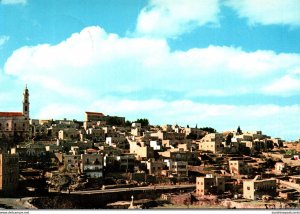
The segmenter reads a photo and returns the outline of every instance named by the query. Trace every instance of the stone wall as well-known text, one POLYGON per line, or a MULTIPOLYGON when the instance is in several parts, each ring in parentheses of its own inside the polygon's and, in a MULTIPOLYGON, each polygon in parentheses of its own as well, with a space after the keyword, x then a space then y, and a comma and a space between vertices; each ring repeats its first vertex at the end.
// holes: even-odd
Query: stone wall
MULTIPOLYGON (((32 201, 33 205, 40 209, 72 209, 70 208, 79 209, 94 209, 105 208, 106 204, 118 201, 130 201, 133 194, 135 200, 144 199, 151 199, 153 200, 158 198, 164 193, 178 192, 181 190, 175 189, 161 189, 139 190, 132 190, 128 189, 128 191, 116 192, 112 192, 89 194, 63 194, 46 197, 37 198, 32 201)), ((186 190, 190 191, 194 190, 194 188, 187 188, 186 190)))

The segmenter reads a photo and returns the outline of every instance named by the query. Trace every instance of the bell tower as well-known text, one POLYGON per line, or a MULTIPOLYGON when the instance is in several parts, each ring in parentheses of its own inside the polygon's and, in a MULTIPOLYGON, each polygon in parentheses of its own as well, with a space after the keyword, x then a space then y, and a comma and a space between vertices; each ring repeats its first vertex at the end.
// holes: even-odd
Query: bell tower
POLYGON ((29 100, 29 92, 27 88, 27 84, 23 93, 23 114, 26 120, 29 120, 29 103, 30 105, 29 100))

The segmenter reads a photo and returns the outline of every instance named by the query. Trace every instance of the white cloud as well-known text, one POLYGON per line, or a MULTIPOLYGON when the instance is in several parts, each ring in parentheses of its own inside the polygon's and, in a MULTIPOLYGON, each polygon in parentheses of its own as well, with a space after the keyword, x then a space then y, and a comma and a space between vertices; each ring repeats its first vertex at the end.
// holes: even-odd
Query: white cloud
POLYGON ((280 137, 287 140, 295 140, 299 138, 300 131, 298 117, 300 114, 300 105, 283 106, 275 105, 251 105, 241 106, 237 105, 213 104, 209 104, 187 100, 189 99, 181 100, 167 101, 159 99, 148 99, 144 100, 128 99, 121 99, 117 97, 107 97, 96 100, 90 104, 88 103, 83 103, 80 105, 67 104, 63 102, 55 103, 44 105, 38 113, 31 118, 51 119, 49 118, 60 119, 65 118, 83 120, 85 111, 94 111, 101 112, 107 115, 125 116, 127 120, 135 121, 138 118, 148 118, 152 125, 172 124, 176 123, 183 126, 189 125, 193 127, 197 124, 200 127, 209 126, 215 128, 219 131, 235 130, 240 125, 243 131, 253 131, 262 130, 264 133, 273 137, 280 137))
POLYGON ((99 27, 89 27, 56 45, 43 44, 30 47, 26 46, 16 50, 7 60, 4 67, 5 77, 17 79, 21 85, 27 83, 30 89, 32 106, 39 112, 31 117, 36 118, 67 118, 77 117, 85 111, 98 111, 111 115, 123 115, 132 120, 142 117, 148 117, 152 123, 163 123, 198 124, 198 126, 211 126, 219 130, 226 128, 235 129, 239 124, 244 129, 261 129, 269 134, 283 137, 292 136, 296 138, 296 133, 299 129, 298 116, 300 112, 300 105, 290 106, 262 105, 239 106, 233 105, 213 105, 198 103, 187 98, 207 93, 219 96, 242 94, 247 94, 272 91, 276 95, 290 95, 300 91, 298 78, 300 65, 300 54, 278 53, 271 51, 260 50, 253 52, 246 52, 239 48, 210 46, 206 48, 171 52, 167 42, 161 39, 139 38, 129 38, 107 33, 99 27), (114 93, 131 92, 143 92, 147 90, 170 91, 175 94, 179 92, 186 98, 177 98, 172 101, 165 101, 156 97, 151 99, 145 94, 143 100, 130 98, 126 99, 114 93), (283 87, 276 81, 281 79, 287 85, 283 87), (274 91, 279 85, 281 90, 274 91))
POLYGON ((240 17, 247 18, 250 24, 255 24, 270 25, 275 24, 295 26, 300 27, 300 0, 263 0, 265 1, 257 0, 227 0, 225 4, 230 7, 237 11, 237 12, 240 17))
POLYGON ((275 52, 271 51, 258 50, 254 52, 245 52, 239 48, 229 47, 210 46, 202 49, 192 49, 185 52, 178 52, 174 54, 176 59, 184 69, 185 68, 196 71, 192 74, 199 73, 199 69, 203 73, 209 73, 213 72, 220 73, 233 73, 248 77, 262 76, 263 75, 280 71, 288 69, 293 69, 299 65, 300 55, 298 54, 276 54, 275 52))
POLYGON ((7 5, 18 4, 26 4, 27 2, 27 0, 0 0, 0 3, 3 4, 7 5))
POLYGON ((1 36, 0 37, 0 47, 7 43, 7 41, 11 38, 8 36, 3 35, 1 36))
POLYGON ((94 111, 101 112, 107 115, 125 116, 129 120, 133 121, 139 118, 149 118, 151 125, 166 124, 178 124, 184 126, 188 125, 201 127, 210 126, 215 128, 219 131, 235 130, 240 125, 243 131, 252 131, 261 130, 266 134, 276 137, 281 137, 287 140, 294 140, 299 138, 300 131, 298 117, 300 114, 300 105, 283 106, 273 105, 247 105, 249 106, 207 104, 205 103, 192 101, 187 99, 183 100, 166 101, 159 99, 147 99, 143 100, 129 99, 121 99, 118 97, 106 97, 95 100, 92 103, 80 102, 76 104, 68 102, 44 103, 40 105, 40 101, 44 102, 45 99, 34 100, 36 95, 31 91, 31 107, 37 108, 39 106, 37 113, 31 114, 31 118, 42 119, 60 119, 65 118, 83 120, 85 111, 94 111))
POLYGON ((298 95, 300 90, 300 79, 295 79, 297 78, 287 75, 279 79, 264 87, 263 88, 263 92, 267 94, 276 95, 281 94, 284 96, 294 95, 298 95))
POLYGON ((131 120, 143 117, 146 117, 150 120, 151 124, 173 124, 177 123, 184 126, 188 124, 192 126, 198 123, 198 127, 211 126, 215 128, 219 131, 225 131, 223 127, 227 127, 227 130, 231 130, 236 129, 239 124, 244 131, 251 131, 262 130, 266 133, 274 137, 284 137, 298 139, 299 135, 298 117, 300 113, 300 106, 298 105, 287 106, 269 105, 251 105, 247 106, 227 105, 216 105, 200 103, 189 100, 180 100, 169 102, 157 99, 138 101, 139 100, 117 99, 105 99, 94 102, 90 107, 91 110, 99 111, 101 110, 104 114, 115 115, 122 115, 131 120))
POLYGON ((212 95, 220 96, 253 93, 259 93, 262 88, 285 75, 299 71, 300 65, 300 54, 278 53, 271 51, 260 50, 253 52, 246 52, 239 48, 229 47, 210 46, 206 48, 196 48, 185 51, 179 51, 171 52, 166 40, 145 38, 129 38, 107 33, 99 27, 94 26, 83 29, 80 33, 76 33, 66 40, 56 45, 43 44, 31 47, 27 46, 15 50, 5 63, 4 69, 5 73, 17 77, 26 84, 37 85, 45 90, 50 90, 61 95, 76 97, 100 96, 114 92, 122 92, 131 93, 136 91, 151 90, 180 92, 189 96, 197 96, 202 92, 212 95))
POLYGON ((40 111, 36 116, 35 118, 42 119, 54 119, 71 118, 75 115, 78 115, 83 114, 80 107, 78 106, 70 105, 63 103, 58 103, 54 104, 51 104, 43 107, 40 111))
POLYGON ((243 18, 247 18, 250 25, 256 24, 269 25, 276 24, 294 26, 298 27, 300 24, 300 0, 264 0, 263 2, 260 0, 228 0, 224 1, 214 0, 166 0, 162 1, 158 0, 149 0, 148 4, 139 14, 136 26, 136 34, 149 37, 164 38, 175 38, 181 35, 189 32, 199 27, 206 25, 212 25, 217 26, 219 23, 219 15, 221 6, 224 5, 230 7, 236 11, 239 17, 243 18))
POLYGON ((138 19, 136 28, 136 32, 141 35, 167 38, 165 37, 175 37, 182 34, 190 31, 197 27, 202 26, 208 24, 214 24, 214 25, 218 23, 219 4, 219 0, 166 0, 162 1, 158 0, 150 0, 149 4, 140 12, 138 19))
POLYGON ((95 85, 101 85, 97 90, 113 90, 117 91, 124 88, 128 91, 134 84, 136 80, 139 80, 139 85, 149 80, 140 78, 148 75, 143 68, 143 63, 147 64, 146 62, 153 56, 158 59, 159 53, 168 54, 168 46, 164 40, 159 40, 120 38, 114 34, 108 34, 99 27, 87 27, 79 33, 75 33, 68 39, 55 46, 44 44, 31 47, 26 46, 14 51, 5 64, 4 71, 8 74, 16 76, 29 84, 37 84, 45 88, 71 95, 72 91, 77 92, 79 87, 82 91, 89 88, 91 93, 94 91, 95 85), (125 77, 128 81, 123 81, 125 77))

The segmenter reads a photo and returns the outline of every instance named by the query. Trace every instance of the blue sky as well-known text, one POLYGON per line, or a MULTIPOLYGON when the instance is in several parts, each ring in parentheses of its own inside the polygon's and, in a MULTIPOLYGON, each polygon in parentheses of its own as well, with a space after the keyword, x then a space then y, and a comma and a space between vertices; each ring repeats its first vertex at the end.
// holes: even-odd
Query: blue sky
POLYGON ((265 0, 263 5, 260 0, 129 0, 91 0, 87 1, 75 0, 2 0, 0 4, 0 95, 1 111, 21 111, 22 92, 26 83, 30 91, 31 118, 72 118, 83 120, 84 111, 99 111, 105 114, 125 116, 129 120, 146 117, 154 124, 177 123, 184 126, 212 126, 219 131, 234 130, 240 125, 243 130, 260 130, 274 137, 279 137, 289 140, 297 140, 300 136, 299 118, 300 114, 300 0, 265 0))

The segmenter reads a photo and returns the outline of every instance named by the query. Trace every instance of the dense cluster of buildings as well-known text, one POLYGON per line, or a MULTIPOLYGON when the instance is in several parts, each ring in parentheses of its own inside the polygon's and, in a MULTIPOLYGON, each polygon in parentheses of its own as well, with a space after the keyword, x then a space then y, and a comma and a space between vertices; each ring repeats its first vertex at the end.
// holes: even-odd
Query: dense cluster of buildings
POLYGON ((23 112, 0 112, 0 139, 2 146, 0 157, 0 190, 4 193, 12 193, 21 188, 27 188, 26 175, 36 173, 39 169, 43 178, 47 180, 46 187, 49 191, 59 191, 67 189, 73 191, 87 188, 102 188, 106 186, 131 185, 142 185, 170 183, 174 184, 185 183, 195 184, 194 196, 199 198, 211 195, 235 199, 242 198, 252 200, 281 197, 287 200, 298 199, 300 187, 300 162, 299 158, 300 142, 285 142, 278 138, 273 138, 264 134, 260 131, 250 132, 242 132, 240 128, 236 131, 231 131, 219 133, 211 133, 205 129, 185 127, 177 125, 165 125, 161 126, 143 125, 138 122, 126 123, 124 117, 110 116, 95 112, 85 112, 85 121, 69 120, 50 120, 29 119, 29 93, 26 86, 23 96, 23 112), (60 182, 61 175, 69 178, 67 182, 60 182))

